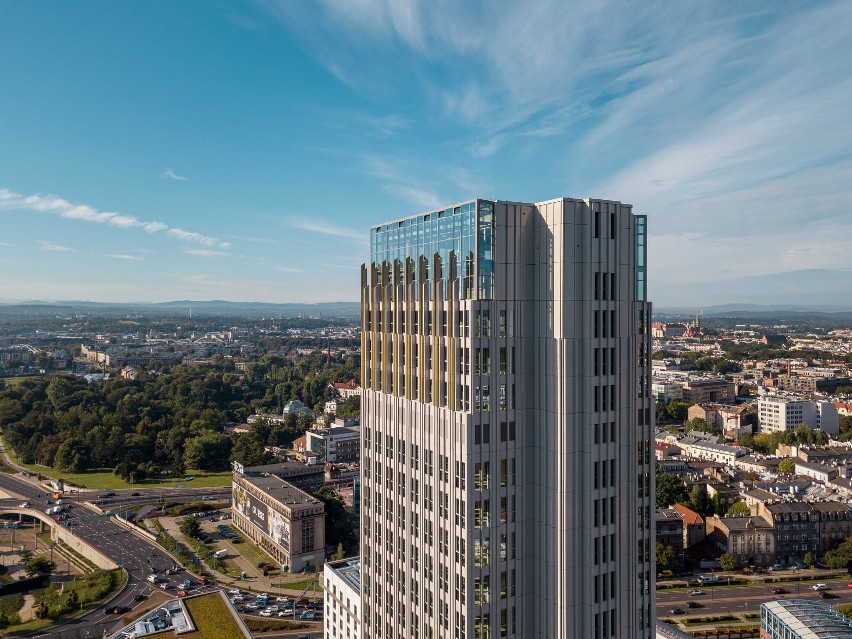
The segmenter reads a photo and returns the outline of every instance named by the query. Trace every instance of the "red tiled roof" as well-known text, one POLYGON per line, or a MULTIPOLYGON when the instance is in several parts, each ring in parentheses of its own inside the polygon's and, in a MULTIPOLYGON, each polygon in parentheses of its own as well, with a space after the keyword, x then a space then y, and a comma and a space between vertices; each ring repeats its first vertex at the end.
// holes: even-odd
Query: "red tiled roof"
POLYGON ((679 503, 675 503, 673 507, 683 518, 684 524, 689 525, 703 525, 703 520, 700 515, 690 509, 679 503))

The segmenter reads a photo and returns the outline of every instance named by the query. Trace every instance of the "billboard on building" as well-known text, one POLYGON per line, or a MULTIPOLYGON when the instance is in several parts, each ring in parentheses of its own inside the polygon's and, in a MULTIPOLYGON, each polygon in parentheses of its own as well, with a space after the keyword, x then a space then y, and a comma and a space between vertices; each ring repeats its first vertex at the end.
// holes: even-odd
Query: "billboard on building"
POLYGON ((234 506, 238 511, 242 515, 263 532, 268 535, 269 533, 269 524, 268 509, 267 505, 243 489, 240 485, 234 484, 233 496, 234 506))

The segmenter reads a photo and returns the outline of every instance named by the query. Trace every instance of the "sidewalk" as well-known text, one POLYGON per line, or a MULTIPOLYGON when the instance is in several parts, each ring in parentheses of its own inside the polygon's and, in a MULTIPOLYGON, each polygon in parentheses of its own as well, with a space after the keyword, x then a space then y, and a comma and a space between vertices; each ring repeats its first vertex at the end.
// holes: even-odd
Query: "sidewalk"
MULTIPOLYGON (((255 592, 266 592, 274 596, 282 595, 293 596, 301 596, 304 588, 293 589, 287 587, 287 581, 294 582, 301 582, 306 581, 314 577, 314 573, 299 573, 291 575, 263 576, 261 571, 241 554, 231 543, 215 543, 218 547, 227 549, 229 553, 227 559, 236 565, 240 571, 245 571, 247 578, 243 580, 214 571, 201 562, 205 569, 215 576, 216 582, 221 586, 227 586, 255 592), (278 586, 283 582, 283 587, 278 586)), ((160 517, 159 521, 166 531, 179 543, 187 547, 188 551, 193 554, 176 522, 176 518, 168 517, 160 517)), ((308 591, 307 596, 312 597, 322 597, 323 592, 318 585, 322 582, 322 574, 317 576, 317 585, 315 591, 308 591)))

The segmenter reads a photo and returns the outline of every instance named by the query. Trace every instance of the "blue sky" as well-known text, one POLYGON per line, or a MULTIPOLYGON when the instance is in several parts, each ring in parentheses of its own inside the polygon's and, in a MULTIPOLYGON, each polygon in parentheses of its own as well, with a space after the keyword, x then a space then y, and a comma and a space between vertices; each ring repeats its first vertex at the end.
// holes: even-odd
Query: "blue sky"
POLYGON ((705 305, 739 301, 852 303, 849 238, 852 231, 852 2, 524 2, 393 2, 389 0, 206 2, 0 2, 0 300, 164 301, 181 299, 286 302, 355 300, 369 225, 475 197, 536 201, 561 195, 621 199, 650 216, 649 296, 659 305, 705 305))

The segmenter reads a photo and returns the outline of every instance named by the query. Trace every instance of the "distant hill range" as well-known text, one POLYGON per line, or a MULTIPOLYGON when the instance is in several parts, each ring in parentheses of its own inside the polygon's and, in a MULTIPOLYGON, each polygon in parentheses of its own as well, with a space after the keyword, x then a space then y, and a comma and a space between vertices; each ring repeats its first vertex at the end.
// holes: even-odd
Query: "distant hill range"
POLYGON ((676 315, 681 316, 692 316, 722 318, 784 319, 801 320, 812 318, 842 320, 852 320, 852 311, 850 307, 826 306, 774 305, 740 304, 726 304, 700 308, 692 307, 676 307, 654 308, 654 316, 676 315))
POLYGON ((189 314, 208 315, 239 317, 359 317, 360 307, 358 302, 335 302, 311 304, 303 303, 288 303, 280 304, 256 302, 233 302, 221 300, 204 301, 184 300, 159 303, 103 303, 83 301, 34 301, 0 302, 0 314, 13 315, 34 315, 95 312, 107 315, 124 315, 130 313, 160 314, 169 316, 189 314))

